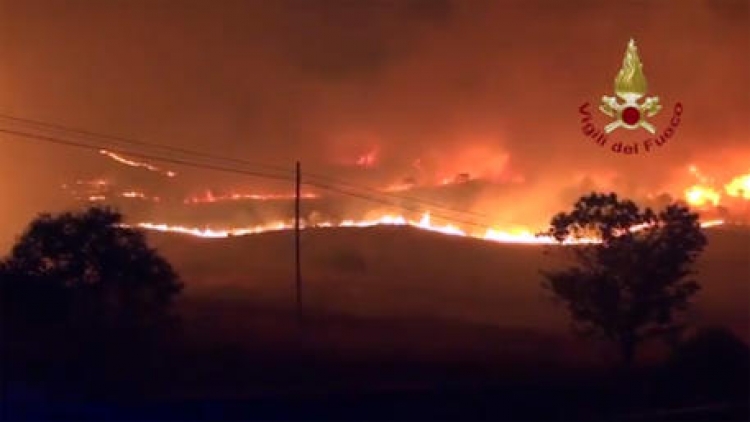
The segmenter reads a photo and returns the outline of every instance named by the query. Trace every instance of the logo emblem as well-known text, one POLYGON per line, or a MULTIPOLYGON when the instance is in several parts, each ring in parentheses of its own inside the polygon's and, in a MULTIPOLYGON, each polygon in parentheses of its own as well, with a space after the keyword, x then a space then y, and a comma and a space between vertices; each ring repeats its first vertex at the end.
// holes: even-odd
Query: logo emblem
POLYGON ((665 145, 673 138, 682 119, 683 107, 679 101, 674 104, 671 119, 667 116, 658 117, 664 126, 657 135, 657 127, 648 120, 657 115, 662 108, 659 97, 655 96, 647 97, 647 84, 635 42, 631 37, 627 46, 621 68, 614 79, 614 92, 616 96, 602 96, 598 110, 609 118, 602 128, 596 121, 605 117, 594 112, 592 103, 586 102, 579 107, 581 130, 584 135, 597 146, 605 147, 615 153, 627 155, 638 155, 652 152, 665 145), (641 128, 650 134, 646 138, 638 139, 642 135, 636 130, 641 128), (619 128, 627 129, 616 134, 612 133, 619 128))
POLYGON ((647 92, 647 83, 643 71, 643 65, 640 60, 634 39, 630 39, 623 61, 622 66, 614 80, 616 97, 603 96, 599 109, 608 116, 616 119, 604 127, 605 132, 610 133, 620 127, 631 130, 642 128, 653 134, 656 130, 654 126, 645 119, 655 116, 661 109, 659 102, 659 97, 647 97, 641 101, 647 92))

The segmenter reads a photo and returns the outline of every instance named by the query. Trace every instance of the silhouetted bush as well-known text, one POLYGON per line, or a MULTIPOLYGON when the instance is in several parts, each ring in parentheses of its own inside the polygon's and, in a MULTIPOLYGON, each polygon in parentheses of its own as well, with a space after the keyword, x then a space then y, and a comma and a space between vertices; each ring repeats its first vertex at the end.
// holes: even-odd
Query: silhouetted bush
POLYGON ((688 391, 697 398, 710 399, 725 399, 730 398, 747 400, 750 393, 750 347, 727 329, 713 327, 700 330, 677 347, 668 363, 668 379, 676 386, 688 391))

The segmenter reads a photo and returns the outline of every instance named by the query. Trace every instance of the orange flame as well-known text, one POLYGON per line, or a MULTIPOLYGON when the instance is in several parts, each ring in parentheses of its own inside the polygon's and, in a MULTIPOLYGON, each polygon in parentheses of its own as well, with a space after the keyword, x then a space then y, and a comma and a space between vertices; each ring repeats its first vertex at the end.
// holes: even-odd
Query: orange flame
POLYGON ((750 173, 744 175, 738 176, 733 179, 725 185, 725 189, 726 193, 730 196, 750 200, 750 173))
MULTIPOLYGON (((186 198, 183 202, 186 204, 194 204, 211 203, 227 201, 254 200, 266 201, 273 200, 288 200, 295 199, 295 194, 254 194, 232 193, 224 195, 215 195, 209 190, 200 195, 197 195, 186 198)), ((301 193, 300 197, 303 199, 312 199, 320 197, 316 194, 310 193, 301 193)))
POLYGON ((157 167, 147 163, 130 160, 122 156, 112 152, 105 150, 99 150, 100 154, 104 155, 120 163, 131 167, 135 167, 144 168, 150 171, 155 172, 161 173, 169 177, 175 177, 176 173, 172 171, 163 170, 157 167))
POLYGON ((685 190, 685 200, 691 205, 699 207, 705 206, 709 204, 716 206, 718 205, 721 199, 721 194, 715 190, 709 187, 700 185, 695 185, 685 190))
MULTIPOLYGON (((552 245, 561 243, 551 237, 544 235, 535 235, 529 230, 523 228, 513 229, 508 231, 492 228, 468 232, 463 229, 453 225, 439 225, 432 222, 430 213, 426 212, 417 220, 410 220, 403 216, 392 214, 384 214, 377 218, 361 220, 344 220, 337 223, 331 222, 322 222, 313 226, 309 226, 303 223, 301 227, 305 229, 312 227, 368 227, 389 225, 402 226, 408 226, 453 236, 469 237, 483 240, 504 243, 537 244, 545 244, 552 245)), ((145 222, 136 224, 141 228, 155 231, 176 233, 208 238, 221 238, 292 229, 294 226, 292 222, 277 221, 269 224, 246 227, 222 229, 192 227, 145 222)), ((591 244, 600 242, 597 238, 566 239, 562 244, 591 244)), ((711 227, 723 224, 723 220, 711 220, 701 224, 702 227, 711 227)), ((631 227, 631 231, 641 230, 645 226, 631 227)))
POLYGON ((701 223, 701 227, 704 228, 708 228, 722 225, 725 223, 724 220, 720 219, 716 219, 712 220, 709 220, 701 223))
POLYGON ((120 194, 121 197, 145 200, 149 200, 155 202, 160 202, 160 198, 157 196, 149 196, 142 192, 136 191, 125 191, 120 194))
POLYGON ((356 161, 357 165, 362 167, 369 168, 375 166, 377 162, 378 156, 378 149, 376 148, 371 151, 358 157, 356 161))
POLYGON ((732 197, 741 199, 750 200, 750 173, 734 177, 732 180, 723 186, 723 191, 717 187, 713 180, 700 172, 695 165, 690 165, 689 170, 701 183, 689 187, 684 191, 686 201, 691 205, 698 207, 704 207, 710 205, 717 206, 721 203, 723 194, 732 197))

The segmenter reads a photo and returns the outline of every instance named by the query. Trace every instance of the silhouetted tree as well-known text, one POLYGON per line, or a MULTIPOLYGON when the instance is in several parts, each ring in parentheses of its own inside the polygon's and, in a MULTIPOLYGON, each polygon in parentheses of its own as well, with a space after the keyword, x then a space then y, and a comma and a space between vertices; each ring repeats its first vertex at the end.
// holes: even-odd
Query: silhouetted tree
POLYGON ((171 301, 183 286, 170 264, 148 245, 142 232, 122 225, 122 215, 109 209, 92 208, 82 213, 43 214, 30 223, 6 259, 0 262, 0 302, 2 309, 0 324, 4 343, 23 344, 23 350, 41 354, 40 359, 65 366, 63 352, 68 350, 70 356, 78 356, 89 365, 94 358, 103 361, 118 356, 131 356, 150 340, 155 339, 172 320, 169 310, 171 301))
POLYGON ((548 233, 561 242, 567 239, 597 238, 599 243, 578 244, 566 248, 572 255, 573 265, 563 270, 542 272, 546 279, 544 286, 554 294, 555 298, 566 305, 572 317, 574 330, 583 335, 596 335, 617 343, 624 363, 630 366, 637 345, 647 337, 672 335, 682 327, 678 312, 686 310, 691 296, 699 290, 699 284, 690 277, 693 273, 690 267, 706 244, 706 239, 701 230, 697 215, 681 204, 671 204, 658 214, 648 208, 642 210, 632 201, 618 199, 617 194, 592 194, 579 198, 571 212, 558 214, 552 219, 548 233))
POLYGON ((153 249, 148 246, 142 232, 122 225, 122 216, 117 212, 104 208, 93 208, 81 213, 65 213, 55 216, 44 214, 33 221, 12 249, 10 256, 0 264, 0 276, 12 286, 6 293, 37 290, 41 293, 59 292, 58 300, 68 301, 69 310, 77 317, 97 318, 111 323, 149 323, 165 314, 175 294, 180 291, 182 286, 177 275, 168 262, 153 249), (29 287, 20 287, 21 282, 29 287))

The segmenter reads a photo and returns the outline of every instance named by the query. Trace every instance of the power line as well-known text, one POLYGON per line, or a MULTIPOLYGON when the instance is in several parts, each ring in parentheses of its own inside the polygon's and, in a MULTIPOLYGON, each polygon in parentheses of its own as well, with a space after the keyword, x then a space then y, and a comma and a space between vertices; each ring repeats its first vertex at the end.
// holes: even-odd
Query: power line
MULTIPOLYGON (((240 159, 220 156, 189 149, 141 141, 123 137, 110 135, 53 123, 46 122, 4 114, 0 114, 0 118, 20 123, 29 124, 60 131, 74 133, 85 136, 103 139, 114 142, 160 149, 172 152, 242 165, 276 171, 280 171, 293 177, 293 172, 286 168, 255 163, 240 159)), ((361 185, 354 184, 312 172, 305 172, 306 177, 321 180, 351 189, 365 191, 377 195, 410 202, 419 203, 446 211, 488 219, 492 217, 485 214, 451 207, 421 198, 400 195, 361 185)))
MULTIPOLYGON (((415 212, 422 212, 425 210, 393 203, 382 199, 367 196, 347 191, 328 185, 321 184, 316 182, 306 182, 302 184, 314 186, 319 188, 362 199, 387 205, 395 208, 399 208, 406 211, 415 212)), ((484 224, 471 221, 457 219, 430 211, 430 216, 434 216, 440 219, 453 223, 473 226, 477 227, 488 228, 492 224, 484 224)))
MULTIPOLYGON (((289 181, 295 180, 289 177, 244 170, 194 162, 138 152, 122 149, 110 149, 114 152, 140 158, 166 162, 191 167, 239 174, 249 176, 289 181)), ((0 132, 21 137, 72 147, 93 150, 102 150, 101 146, 87 144, 55 137, 1 128, 0 132)), ((345 195, 373 202, 379 203, 411 212, 420 212, 423 210, 408 207, 381 199, 360 194, 317 182, 307 182, 306 184, 345 195)), ((489 224, 482 224, 471 221, 461 220, 439 214, 430 213, 438 218, 449 222, 486 228, 489 224)))
MULTIPOLYGON (((108 150, 119 154, 128 155, 134 157, 159 161, 191 167, 240 174, 250 176, 288 181, 294 180, 291 176, 284 176, 218 166, 207 164, 190 162, 190 161, 142 153, 128 150, 107 148, 108 150)), ((105 149, 105 147, 77 142, 49 136, 0 128, 0 132, 27 138, 34 139, 67 146, 98 151, 105 149)))
POLYGON ((273 166, 249 162, 247 161, 228 157, 224 157, 195 150, 155 143, 147 142, 119 136, 110 135, 48 122, 18 117, 4 114, 0 114, 0 118, 20 123, 36 125, 45 128, 65 132, 75 133, 80 135, 112 141, 117 143, 147 147, 158 149, 171 152, 228 162, 261 168, 268 170, 280 171, 294 175, 292 170, 278 166, 273 166))
POLYGON ((404 196, 382 191, 372 188, 363 186, 359 186, 327 177, 323 176, 319 176, 311 173, 306 176, 323 180, 327 180, 339 185, 346 187, 350 187, 354 189, 359 189, 377 194, 383 196, 390 197, 397 199, 418 203, 452 212, 476 216, 482 218, 491 218, 488 215, 471 211, 458 209, 435 203, 435 202, 419 198, 404 196))

